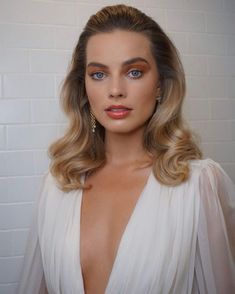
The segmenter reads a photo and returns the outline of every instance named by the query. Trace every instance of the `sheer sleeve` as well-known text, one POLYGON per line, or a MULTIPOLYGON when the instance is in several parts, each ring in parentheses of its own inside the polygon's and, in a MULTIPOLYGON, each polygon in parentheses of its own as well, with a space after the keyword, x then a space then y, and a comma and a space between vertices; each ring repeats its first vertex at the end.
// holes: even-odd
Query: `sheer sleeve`
POLYGON ((199 192, 201 203, 199 216, 197 244, 195 264, 195 270, 194 289, 193 293, 208 294, 230 294, 235 293, 235 186, 232 181, 218 163, 210 159, 204 161, 199 178, 199 192))
MULTIPOLYGON (((39 196, 36 202, 35 206, 33 218, 28 238, 24 259, 22 273, 21 271, 21 276, 18 288, 18 294, 48 294, 44 277, 41 253, 38 235, 38 212, 39 196)), ((45 174, 42 187, 44 186, 46 176, 45 174)), ((42 192, 41 190, 40 195, 41 197, 42 192)))

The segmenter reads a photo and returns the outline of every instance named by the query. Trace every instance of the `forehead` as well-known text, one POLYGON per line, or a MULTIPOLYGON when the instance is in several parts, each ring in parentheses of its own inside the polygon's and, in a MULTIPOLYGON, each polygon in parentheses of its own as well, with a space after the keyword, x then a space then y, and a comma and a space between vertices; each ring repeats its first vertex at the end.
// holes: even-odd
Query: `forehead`
POLYGON ((144 35, 140 33, 136 32, 132 32, 120 30, 116 30, 116 31, 104 33, 99 33, 91 37, 88 41, 86 51, 86 55, 87 63, 91 61, 105 62, 107 63, 121 62, 124 60, 138 56, 139 57, 143 57, 152 62, 154 61, 151 50, 151 44, 148 38, 144 35))

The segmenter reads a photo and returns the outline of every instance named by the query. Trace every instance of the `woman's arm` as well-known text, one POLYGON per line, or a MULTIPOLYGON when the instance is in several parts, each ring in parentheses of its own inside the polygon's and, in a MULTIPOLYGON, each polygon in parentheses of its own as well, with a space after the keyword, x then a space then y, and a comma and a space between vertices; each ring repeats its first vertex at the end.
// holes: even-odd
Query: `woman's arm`
POLYGON ((235 293, 235 187, 231 180, 218 163, 208 159, 200 174, 199 183, 199 192, 201 199, 201 204, 199 218, 198 234, 196 258, 195 279, 195 287, 199 288, 199 293, 218 294, 228 294, 235 293))

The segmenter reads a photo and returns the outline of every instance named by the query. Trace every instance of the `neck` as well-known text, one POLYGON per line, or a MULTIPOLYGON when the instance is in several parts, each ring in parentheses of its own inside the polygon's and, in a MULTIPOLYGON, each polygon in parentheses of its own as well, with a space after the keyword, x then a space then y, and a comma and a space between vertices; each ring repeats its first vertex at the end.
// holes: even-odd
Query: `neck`
POLYGON ((129 133, 125 134, 119 133, 113 133, 106 131, 105 136, 105 144, 107 163, 114 166, 129 166, 130 168, 135 167, 140 167, 147 164, 151 164, 151 155, 144 149, 143 144, 143 136, 144 130, 142 129, 131 134, 129 133))

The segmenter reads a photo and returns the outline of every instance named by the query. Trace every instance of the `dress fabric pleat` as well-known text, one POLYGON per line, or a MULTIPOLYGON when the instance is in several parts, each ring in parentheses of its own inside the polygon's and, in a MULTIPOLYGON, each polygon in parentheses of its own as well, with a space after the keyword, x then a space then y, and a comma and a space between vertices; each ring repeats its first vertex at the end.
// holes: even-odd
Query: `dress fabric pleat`
MULTIPOLYGON (((132 213, 121 239, 106 289, 104 294, 228 294, 235 293, 235 186, 219 164, 210 159, 189 161, 191 174, 189 180, 175 187, 165 186, 159 183, 151 173, 132 213)), ((31 230, 25 256, 24 266, 19 287, 19 294, 46 294, 45 286, 49 294, 85 294, 80 261, 80 216, 83 193, 81 189, 65 193, 57 188, 56 181, 48 172, 44 178, 43 187, 36 205, 35 217, 31 230)))

